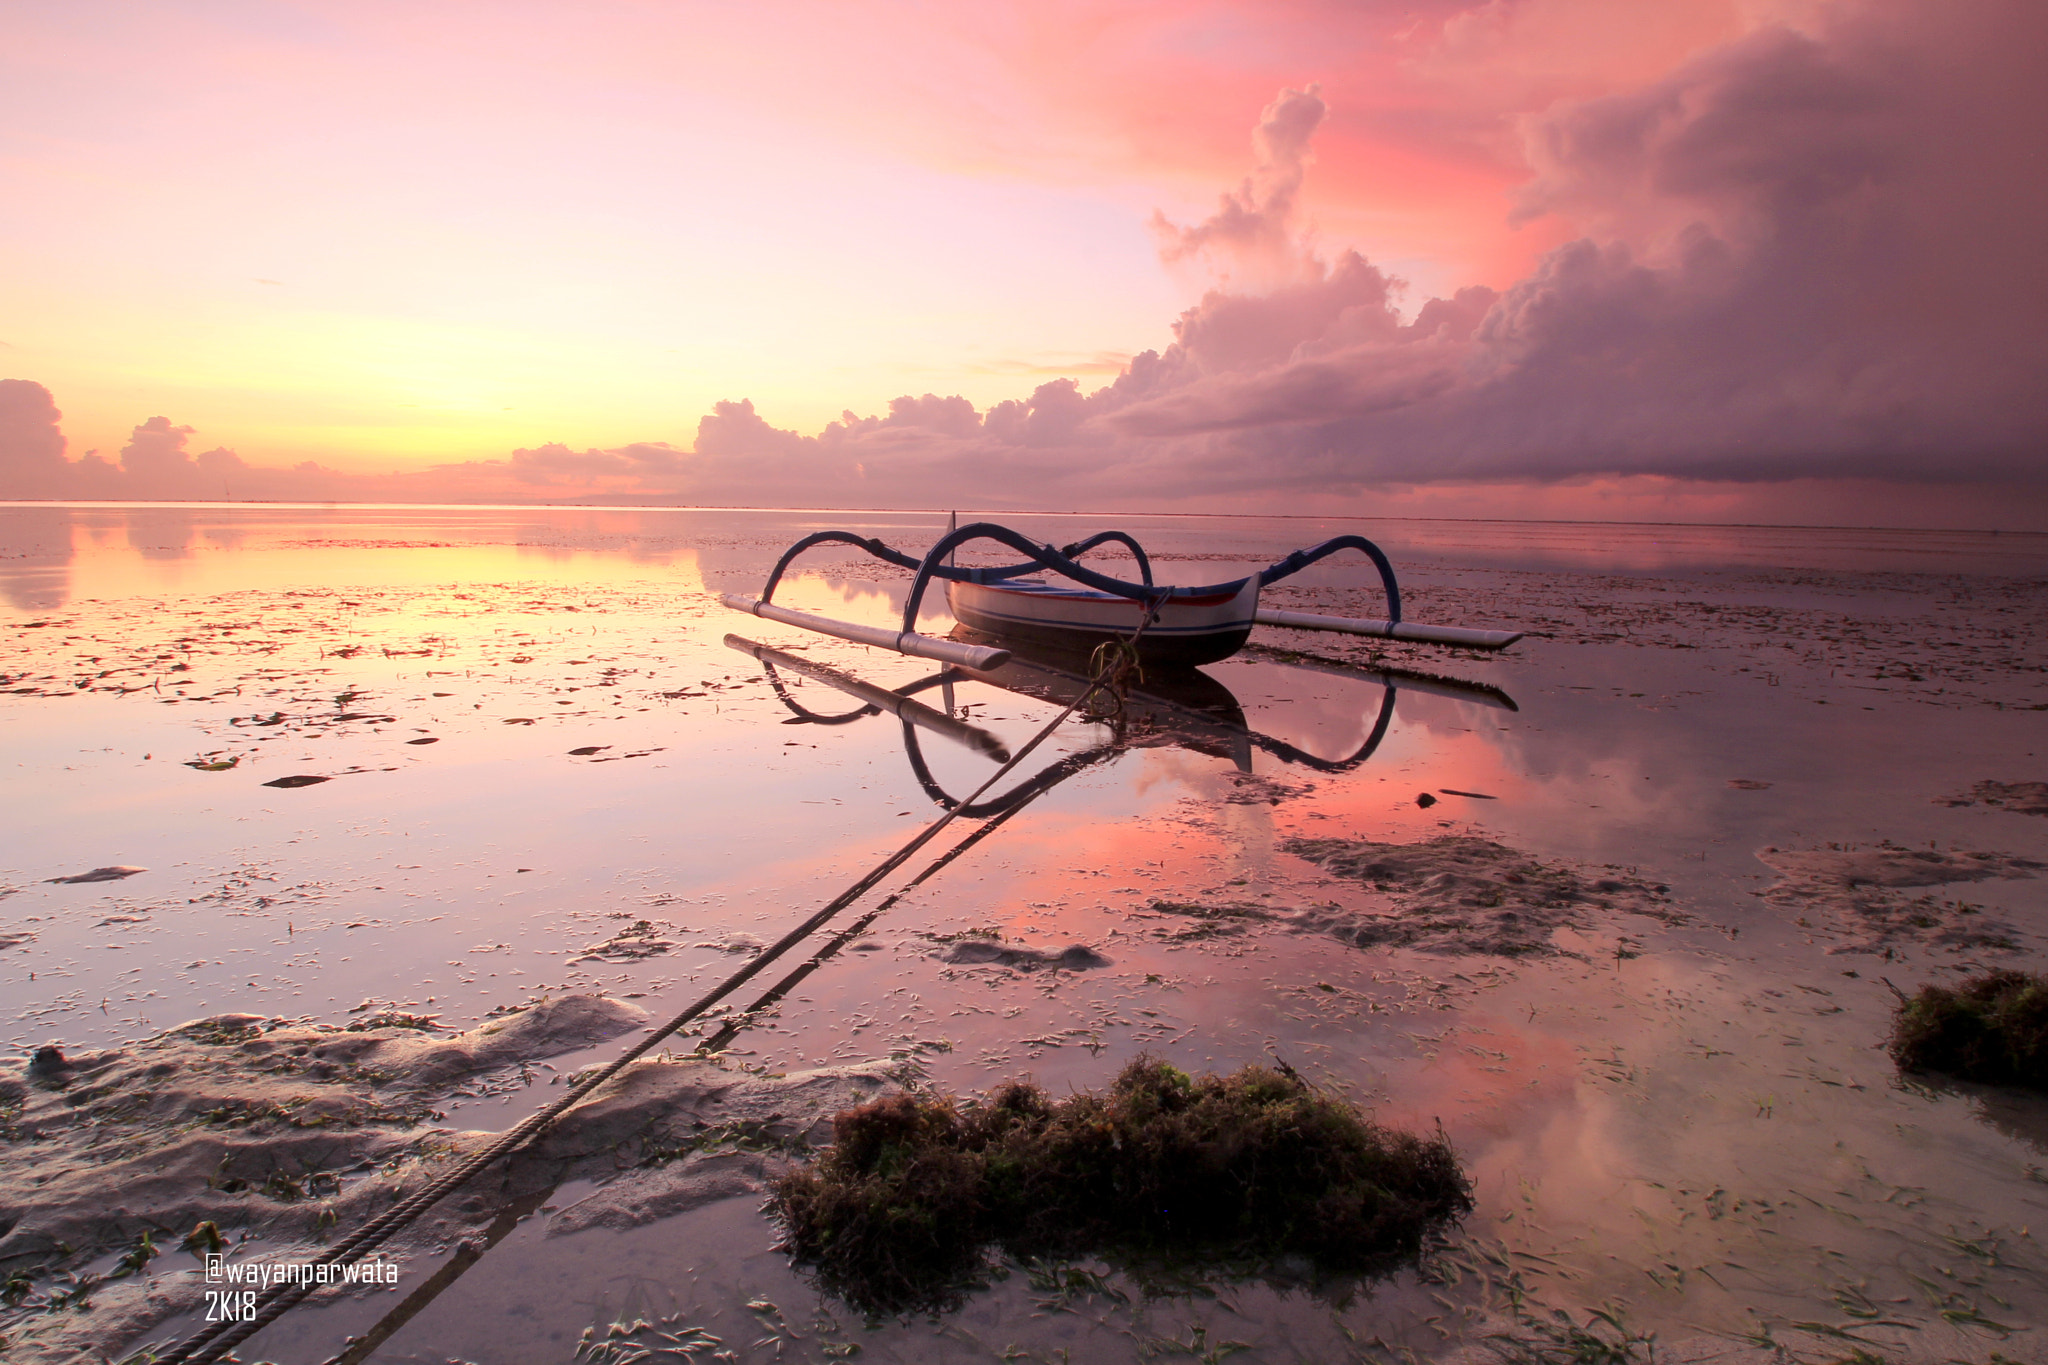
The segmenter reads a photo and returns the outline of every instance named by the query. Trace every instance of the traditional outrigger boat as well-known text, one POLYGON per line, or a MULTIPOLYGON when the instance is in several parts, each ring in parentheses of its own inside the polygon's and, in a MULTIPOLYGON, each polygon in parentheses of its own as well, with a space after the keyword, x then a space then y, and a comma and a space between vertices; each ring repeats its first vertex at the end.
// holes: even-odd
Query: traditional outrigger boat
POLYGON ((920 559, 851 532, 827 529, 799 540, 778 560, 758 598, 721 593, 724 605, 770 620, 979 671, 999 668, 1013 650, 1085 655, 1103 642, 1131 638, 1150 617, 1137 648, 1143 663, 1185 667, 1223 660, 1243 648, 1257 624, 1485 650, 1501 650, 1523 637, 1520 632, 1427 625, 1402 620, 1399 587, 1387 555, 1363 536, 1340 536, 1294 553, 1244 578, 1209 585, 1177 586, 1155 584, 1150 559, 1135 538, 1112 530, 1060 548, 1039 544, 995 522, 950 528, 920 559), (789 566, 801 553, 824 542, 852 544, 883 561, 915 572, 900 631, 861 625, 775 605, 771 597, 789 566), (1345 549, 1364 553, 1379 571, 1389 613, 1385 619, 1360 619, 1263 608, 1258 601, 1264 588, 1345 549), (954 638, 937 638, 915 630, 925 591, 933 580, 945 582, 948 606, 962 629, 954 638), (1133 583, 1094 571, 1077 562, 1080 555, 1108 542, 1124 545, 1137 562, 1141 582, 1133 583), (1025 555, 1025 562, 1006 566, 962 567, 953 562, 959 546, 978 540, 992 540, 1025 555))

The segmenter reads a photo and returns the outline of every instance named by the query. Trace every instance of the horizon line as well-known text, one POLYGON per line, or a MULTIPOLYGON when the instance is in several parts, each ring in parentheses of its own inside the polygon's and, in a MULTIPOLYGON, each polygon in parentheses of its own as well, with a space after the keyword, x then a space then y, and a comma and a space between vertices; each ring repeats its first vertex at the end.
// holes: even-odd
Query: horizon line
POLYGON ((385 509, 420 510, 566 510, 620 512, 677 511, 943 515, 964 511, 1019 516, 1090 517, 1138 516, 1143 517, 1325 521, 1350 519, 1392 522, 1548 526, 1625 526, 1654 528, 1867 531, 1916 534, 1962 534, 2048 537, 2048 531, 1977 526, 1919 527, 1855 524, 1627 520, 1623 519, 1422 516, 1245 512, 1059 510, 940 507, 830 507, 736 504, 664 504, 548 502, 384 502, 341 500, 297 501, 271 500, 0 499, 0 509, 181 507, 211 509, 269 508, 282 510, 385 509))

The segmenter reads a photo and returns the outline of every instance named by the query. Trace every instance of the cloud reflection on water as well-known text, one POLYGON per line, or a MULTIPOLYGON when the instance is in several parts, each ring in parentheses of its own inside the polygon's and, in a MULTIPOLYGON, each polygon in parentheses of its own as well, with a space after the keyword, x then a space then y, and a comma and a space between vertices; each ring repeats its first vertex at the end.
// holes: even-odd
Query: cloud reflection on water
POLYGON ((10 605, 30 613, 62 607, 69 600, 73 557, 73 523, 70 511, 62 506, 7 508, 5 539, 0 541, 0 593, 10 605))

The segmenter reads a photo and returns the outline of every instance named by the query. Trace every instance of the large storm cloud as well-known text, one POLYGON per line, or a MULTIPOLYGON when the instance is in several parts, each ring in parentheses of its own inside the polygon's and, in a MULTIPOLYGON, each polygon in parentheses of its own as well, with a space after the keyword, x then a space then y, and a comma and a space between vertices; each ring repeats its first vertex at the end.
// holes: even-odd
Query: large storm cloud
POLYGON ((1061 380, 966 423, 958 400, 900 398, 886 421, 840 421, 812 440, 759 423, 753 439, 699 440, 698 486, 736 494, 735 461, 771 453, 885 496, 943 493, 1016 503, 1021 466, 1069 498, 1225 495, 1246 489, 1634 475, 1723 480, 2040 481, 2048 436, 2048 180, 2028 170, 2048 141, 2048 103, 2037 77, 2048 54, 2048 12, 2009 3, 1950 9, 1878 3, 1810 31, 1765 26, 1635 91, 1555 108, 1522 127, 1533 178, 1518 212, 1563 215, 1584 229, 1504 292, 1477 286, 1422 303, 1404 323, 1394 281, 1353 251, 1320 260, 1299 245, 1294 219, 1307 148, 1325 104, 1314 92, 1285 90, 1259 120, 1256 171, 1210 220, 1185 229, 1159 222, 1165 255, 1210 254, 1227 281, 1176 320, 1172 347, 1138 356, 1116 382, 1089 395, 1061 380))

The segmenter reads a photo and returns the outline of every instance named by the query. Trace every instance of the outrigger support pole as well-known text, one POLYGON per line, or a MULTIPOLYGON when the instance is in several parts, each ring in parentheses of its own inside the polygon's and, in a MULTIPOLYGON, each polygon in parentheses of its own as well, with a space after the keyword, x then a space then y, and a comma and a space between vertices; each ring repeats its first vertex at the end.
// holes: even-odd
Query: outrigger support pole
POLYGON ((737 594, 721 593, 719 600, 727 607, 781 623, 848 640, 938 662, 983 670, 1000 667, 1012 657, 1008 650, 965 643, 926 635, 907 629, 897 631, 838 620, 794 610, 737 594))
POLYGON ((1254 618, 1258 624, 1297 629, 1328 631, 1414 642, 1449 645, 1484 650, 1501 650, 1523 638, 1522 632, 1439 626, 1390 620, 1356 619, 1260 607, 1254 618))
MULTIPOLYGON (((887 712, 908 724, 917 725, 1002 763, 1011 756, 999 736, 893 691, 887 690, 851 675, 732 634, 725 635, 723 643, 769 666, 771 679, 777 667, 802 675, 867 703, 866 709, 838 719, 855 719, 870 712, 887 712)), ((784 701, 795 710, 797 704, 785 695, 784 701)))

